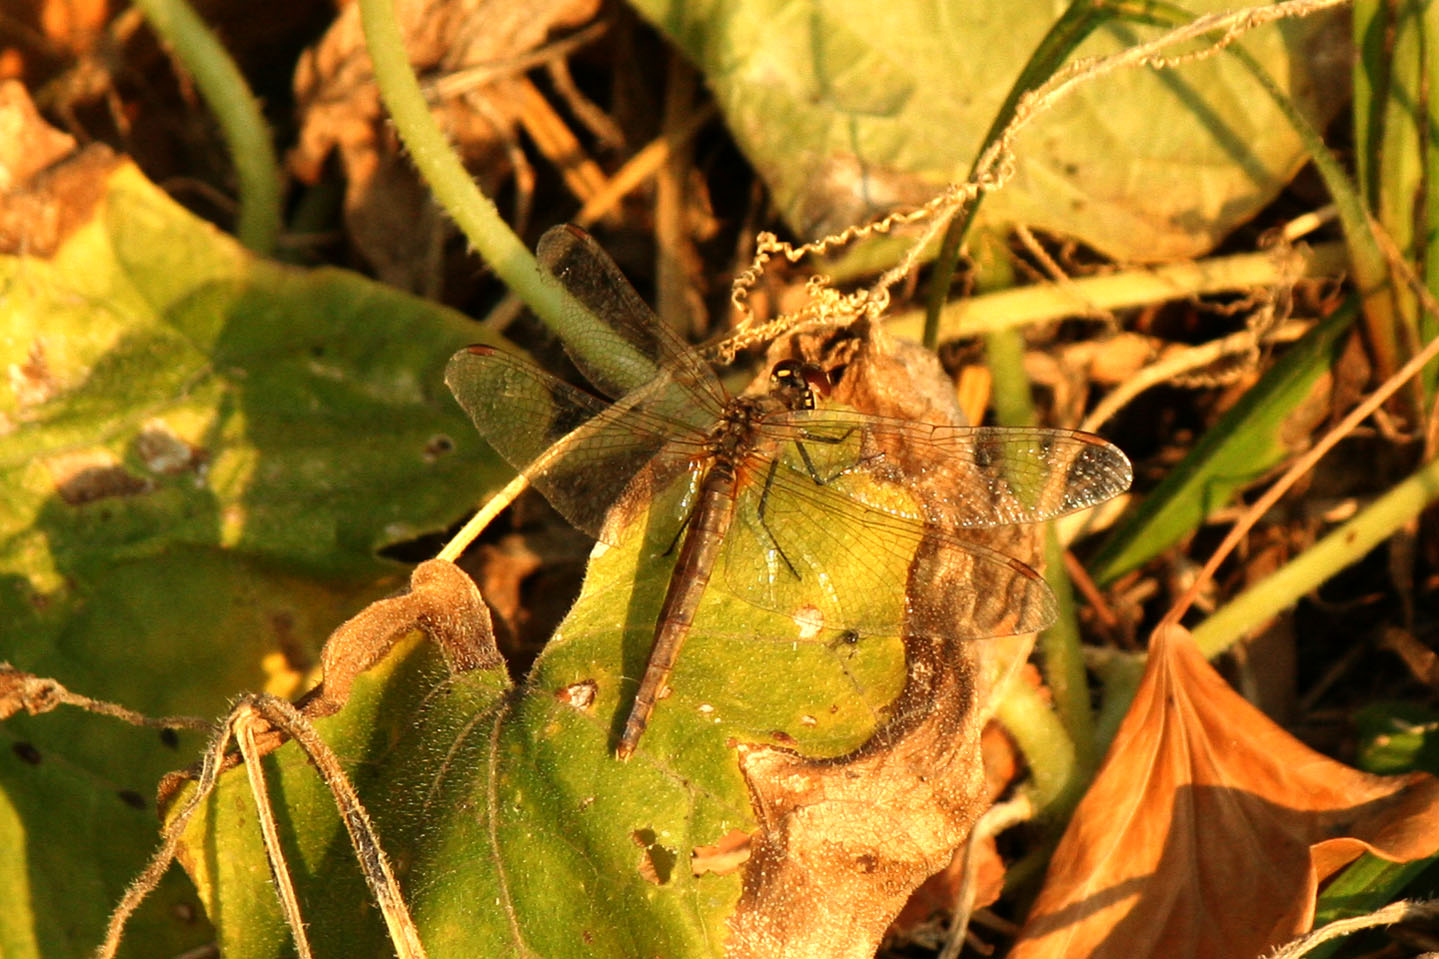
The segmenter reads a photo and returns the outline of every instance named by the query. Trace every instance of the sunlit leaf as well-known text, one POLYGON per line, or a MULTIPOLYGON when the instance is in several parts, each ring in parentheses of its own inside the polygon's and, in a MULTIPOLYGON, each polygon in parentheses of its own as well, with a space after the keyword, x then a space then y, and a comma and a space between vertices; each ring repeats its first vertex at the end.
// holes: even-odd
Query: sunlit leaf
MULTIPOLYGON (((378 550, 455 522, 501 475, 440 383, 445 358, 473 335, 463 318, 338 270, 301 271, 255 260, 219 231, 182 210, 128 163, 94 147, 0 194, 9 245, 0 261, 6 320, 0 358, 10 373, 0 393, 0 658, 93 696, 153 714, 217 715, 240 689, 293 688, 334 622, 395 584, 397 565, 381 560, 378 550)), ((0 890, 0 949, 7 957, 83 955, 98 944, 108 912, 155 843, 154 786, 161 773, 184 763, 200 744, 193 734, 169 746, 154 732, 66 712, 0 723, 0 890)), ((136 921, 131 940, 135 955, 176 954, 210 937, 194 902, 177 909, 179 883, 136 921)))
MULTIPOLYGON (((505 692, 492 674, 450 678, 425 646, 401 651, 357 688, 354 704, 318 726, 351 768, 389 854, 401 865, 400 881, 430 955, 685 956, 825 954, 840 937, 871 952, 912 889, 946 864, 979 808, 983 781, 977 748, 987 686, 976 677, 982 657, 1023 656, 1026 646, 963 643, 856 634, 743 602, 714 585, 706 592, 677 667, 633 758, 618 762, 612 753, 653 637, 654 618, 675 558, 665 551, 684 490, 679 484, 621 523, 591 559, 582 595, 523 682, 505 692)), ((383 950, 385 931, 367 901, 325 790, 291 744, 267 759, 312 941, 321 957, 383 950)), ((247 959, 285 953, 244 776, 234 770, 189 834, 186 861, 205 855, 217 868, 191 869, 220 925, 225 955, 247 959)))
MULTIPOLYGON (((943 184, 963 178, 1006 92, 1057 13, 1055 6, 987 0, 960 4, 839 2, 814 6, 770 0, 732 3, 638 0, 635 5, 702 68, 725 114, 729 128, 769 186, 791 228, 805 237, 822 235, 867 219, 877 210, 925 202, 943 184)), ((1094 83, 1038 120, 1019 140, 1016 175, 1010 186, 987 199, 980 218, 986 224, 1022 223, 1077 237, 1120 259, 1150 260, 1198 255, 1268 203, 1304 162, 1304 148, 1292 128, 1243 67, 1220 56, 1173 71, 1123 70, 1094 83)), ((1242 42, 1321 128, 1342 100, 1345 43, 1333 16, 1319 16, 1258 31, 1242 42)), ((1076 57, 1109 53, 1157 35, 1158 29, 1107 25, 1085 41, 1076 57)), ((1197 14, 1230 7, 1219 0, 1182 5, 1197 14)))
POLYGON ((1310 928, 1318 884, 1365 851, 1395 862, 1430 856, 1439 846, 1439 781, 1424 773, 1384 778, 1352 770, 1304 746, 1234 692, 1200 655, 1186 632, 1176 629, 1155 634, 1145 678, 1100 770, 1054 854, 1044 886, 1012 952, 1014 959, 1071 956, 1185 959, 1252 957, 1310 928))

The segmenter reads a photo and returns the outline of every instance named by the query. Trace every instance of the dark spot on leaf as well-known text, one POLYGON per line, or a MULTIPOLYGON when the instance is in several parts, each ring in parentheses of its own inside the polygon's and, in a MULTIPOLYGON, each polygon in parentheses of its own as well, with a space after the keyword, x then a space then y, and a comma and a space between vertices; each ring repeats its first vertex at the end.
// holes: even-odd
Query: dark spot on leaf
POLYGON ((178 732, 172 728, 162 728, 159 732, 161 743, 165 746, 173 750, 178 750, 180 744, 178 732))
POLYGON ((875 872, 878 866, 878 862, 875 856, 869 854, 865 854, 860 856, 855 860, 855 864, 859 871, 866 874, 871 874, 875 872))
POLYGON ((296 633, 294 613, 287 610, 274 610, 269 612, 268 617, 275 646, 284 659, 285 664, 292 672, 302 674, 308 671, 313 664, 311 656, 296 633))
POLYGON ((42 761, 42 756, 40 752, 33 744, 24 741, 14 743, 12 747, 13 752, 22 760, 27 763, 33 765, 39 765, 42 761))
POLYGON ((127 805, 138 810, 144 810, 146 807, 146 801, 139 793, 133 790, 123 789, 116 792, 120 799, 127 805))
POLYGON ((582 931, 581 936, 582 942, 586 945, 592 945, 594 941, 594 933, 590 930, 587 929, 582 931))
POLYGON ((311 356, 318 359, 324 356, 326 352, 325 345, 316 343, 311 345, 309 351, 311 356))
POLYGON ((793 736, 782 730, 774 730, 769 733, 771 738, 780 743, 787 746, 793 746, 797 744, 797 740, 793 736))
POLYGON ((594 703, 597 693, 597 682, 591 679, 587 679, 564 687, 557 691, 555 695, 559 702, 581 711, 589 709, 594 703))
POLYGON ((454 442, 450 437, 444 434, 437 434, 429 438, 424 448, 423 457, 426 462, 433 462, 454 450, 454 442))
POLYGON ((61 499, 68 505, 76 506, 112 497, 136 495, 148 491, 151 487, 149 482, 132 474, 121 465, 87 467, 76 471, 57 481, 56 489, 61 499))

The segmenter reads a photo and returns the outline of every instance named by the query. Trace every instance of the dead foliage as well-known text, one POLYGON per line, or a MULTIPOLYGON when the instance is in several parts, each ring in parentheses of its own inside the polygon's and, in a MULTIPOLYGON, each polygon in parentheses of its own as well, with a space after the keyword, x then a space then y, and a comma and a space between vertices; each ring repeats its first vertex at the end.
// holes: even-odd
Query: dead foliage
POLYGON ((1202 657, 1185 631, 1175 627, 1158 632, 1151 644, 1144 680, 1098 775, 1085 795, 1052 859, 1047 878, 1010 955, 1018 959, 1077 956, 1108 957, 1160 956, 1199 959, 1257 956, 1310 928, 1319 884, 1365 851, 1395 862, 1423 858, 1439 850, 1439 780, 1425 773, 1388 777, 1368 775, 1342 765, 1305 746, 1237 694, 1202 657))

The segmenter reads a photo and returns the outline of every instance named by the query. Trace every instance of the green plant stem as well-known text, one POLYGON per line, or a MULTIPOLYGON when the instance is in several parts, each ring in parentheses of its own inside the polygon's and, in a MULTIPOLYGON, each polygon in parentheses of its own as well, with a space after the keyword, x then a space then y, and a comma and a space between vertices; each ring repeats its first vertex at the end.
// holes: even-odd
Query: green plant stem
POLYGON ((541 281, 541 273, 531 253, 503 220, 495 204, 479 190, 435 120, 408 60, 391 0, 360 0, 362 24, 380 95, 411 158, 438 203, 455 222, 470 243, 509 288, 541 316, 561 315, 564 308, 557 289, 541 281))
POLYGON ((1040 815, 1048 819, 1065 820, 1087 786, 1087 779, 1081 776, 1073 742, 1054 711, 1036 689, 1017 679, 1009 683, 995 712, 995 717, 1012 736, 1031 767, 1031 797, 1040 815))
MULTIPOLYGON (((1283 254, 1272 251, 1238 254, 1197 261, 1136 268, 1117 273, 1076 278, 1062 284, 1037 284, 998 290, 947 303, 941 316, 939 332, 941 340, 983 335, 994 330, 1032 325, 1096 311, 1125 309, 1208 294, 1239 291, 1291 282, 1299 278, 1333 276, 1344 271, 1348 261, 1344 244, 1336 242, 1296 248, 1283 254)), ((924 312, 916 309, 894 314, 884 320, 887 332, 917 341, 923 336, 924 312)))
POLYGON ((1193 630, 1194 639, 1206 657, 1213 657, 1263 625, 1344 568, 1358 561, 1439 497, 1439 458, 1430 462, 1293 560, 1228 603, 1193 630))
MULTIPOLYGON (((1417 238, 1422 280, 1431 292, 1439 291, 1439 144, 1435 144, 1434 131, 1439 130, 1439 5, 1429 3, 1424 6, 1422 28, 1423 84, 1426 91, 1423 125, 1430 135, 1420 140, 1424 173, 1423 213, 1424 232, 1417 238)), ((1438 332, 1439 319, 1425 311, 1420 314, 1421 328, 1426 341, 1438 332)), ((1431 372, 1431 386, 1439 376, 1431 372)))
MULTIPOLYGON (((1359 0, 1353 7, 1353 31, 1357 54, 1354 65, 1354 151, 1360 197, 1402 257, 1414 256, 1416 234, 1426 230, 1422 217, 1426 211, 1424 162, 1422 21, 1420 7, 1430 5, 1422 0, 1400 0, 1382 3, 1359 0)), ((1392 274, 1386 260, 1373 266, 1384 271, 1371 278, 1356 271, 1356 280, 1365 295, 1365 316, 1371 348, 1379 362, 1380 377, 1389 375, 1421 346, 1422 339, 1417 296, 1392 274)), ((1398 398, 1406 403, 1405 413, 1413 420, 1423 405, 1423 382, 1415 379, 1398 398)))
MULTIPOLYGON (((503 220, 494 202, 479 190, 434 118, 407 58, 391 0, 360 0, 362 24, 380 95, 415 166, 443 210, 451 217, 476 251, 516 295, 572 349, 583 339, 574 333, 596 322, 584 307, 542 271, 531 253, 503 220)), ((637 353, 617 360, 628 365, 649 361, 637 353)), ((609 356, 586 357, 603 369, 608 366, 609 356)), ((606 338, 607 349, 622 349, 621 340, 606 338)))
MULTIPOLYGON (((1051 523, 1044 529, 1045 576, 1058 601, 1058 616, 1055 623, 1041 633, 1038 641, 1045 680, 1054 699, 1054 709, 1071 743, 1067 751, 1065 776, 1086 780, 1094 765, 1092 715, 1079 631, 1076 623, 1072 587, 1064 569, 1063 552, 1051 523)), ((987 362, 994 379, 993 394, 997 420, 1006 426, 1030 426, 1037 420, 1030 396, 1030 385, 1023 371, 1024 338, 1015 330, 1003 330, 986 336, 987 362)), ((1026 754, 1038 778, 1040 768, 1049 762, 1048 754, 1026 754)))
POLYGON ((269 255, 273 250, 281 227, 280 174, 270 132, 258 104, 238 68, 218 40, 184 0, 136 0, 147 21, 173 53, 178 62, 192 76, 201 95, 214 114, 235 167, 239 190, 236 234, 241 243, 256 254, 269 255))
POLYGON ((1087 780, 1097 765, 1094 719, 1072 584, 1065 570, 1064 551, 1053 522, 1044 528, 1046 562, 1045 578, 1055 595, 1058 608, 1057 620, 1039 636, 1039 645, 1043 658, 1044 674, 1061 720, 1073 742, 1080 775, 1087 780))
POLYGON ((1146 659, 1143 654, 1121 652, 1112 648, 1097 651, 1107 655, 1099 662, 1091 662, 1091 666, 1099 677, 1102 686, 1101 707, 1095 722, 1094 750, 1097 755, 1105 754, 1117 733, 1143 677, 1146 659))

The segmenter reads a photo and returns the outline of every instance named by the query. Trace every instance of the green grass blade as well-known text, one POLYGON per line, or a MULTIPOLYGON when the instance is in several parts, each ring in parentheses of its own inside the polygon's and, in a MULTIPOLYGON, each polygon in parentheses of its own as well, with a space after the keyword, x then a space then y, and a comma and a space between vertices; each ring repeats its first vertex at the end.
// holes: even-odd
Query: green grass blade
POLYGON ((1309 394, 1316 381, 1336 360, 1345 334, 1357 314, 1352 305, 1340 309, 1291 347, 1243 398, 1210 429, 1186 456, 1109 537, 1091 562, 1090 569, 1097 582, 1107 584, 1143 564, 1197 528, 1206 516, 1230 502, 1234 495, 1282 460, 1286 454, 1283 436, 1287 419, 1309 394))

